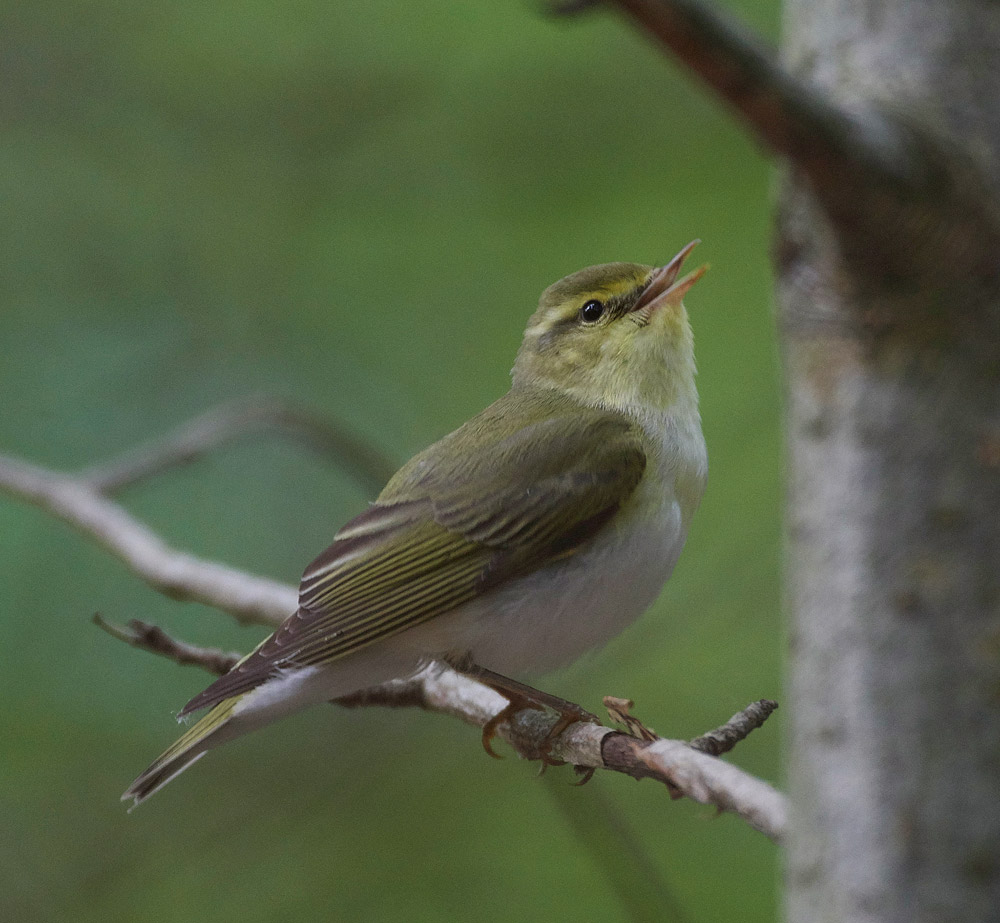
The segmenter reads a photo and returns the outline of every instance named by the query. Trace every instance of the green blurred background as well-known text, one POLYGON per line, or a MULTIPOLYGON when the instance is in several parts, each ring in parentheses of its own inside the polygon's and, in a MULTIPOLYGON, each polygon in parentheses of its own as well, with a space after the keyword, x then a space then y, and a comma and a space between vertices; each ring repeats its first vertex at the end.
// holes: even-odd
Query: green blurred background
MULTIPOLYGON (((530 2, 184 2, 35 1, 5 3, 0 18, 2 145, 0 247, 0 449, 53 467, 76 468, 111 457, 222 401, 265 390, 323 410, 403 460, 502 394, 524 323, 544 285, 582 266, 610 260, 664 261, 696 235, 714 269, 687 299, 696 330, 711 483, 679 567, 654 610, 611 646, 540 684, 596 710, 604 693, 632 696, 644 720, 668 736, 694 736, 759 696, 780 697, 778 386, 767 267, 769 167, 715 103, 621 18, 606 13, 556 22, 530 2)), ((486 758, 473 729, 426 713, 318 708, 225 747, 131 816, 117 800, 124 787, 177 732, 171 716, 209 677, 123 646, 90 625, 91 613, 149 619, 194 642, 246 649, 261 635, 201 606, 174 604, 139 583, 111 558, 37 511, 0 497, 0 687, 0 919, 21 921, 538 920, 771 920, 776 915, 777 850, 738 821, 687 802, 670 803, 662 787, 605 774, 574 790, 569 772, 486 758), (658 905, 635 882, 650 861, 672 896, 658 905), (632 827, 642 854, 628 853, 612 826, 632 827)), ((125 505, 181 547, 290 582, 369 497, 335 466, 277 438, 243 443, 128 492, 125 505)), ((779 779, 780 725, 777 720, 740 746, 735 759, 753 773, 779 779)), ((773 0, 741 0, 733 9, 772 36, 778 16, 773 0)))

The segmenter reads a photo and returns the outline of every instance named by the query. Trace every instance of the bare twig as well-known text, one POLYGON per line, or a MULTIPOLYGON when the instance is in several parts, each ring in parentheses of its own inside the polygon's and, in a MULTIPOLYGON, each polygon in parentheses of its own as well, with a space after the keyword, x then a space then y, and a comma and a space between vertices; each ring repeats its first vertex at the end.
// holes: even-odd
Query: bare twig
POLYGON ((123 562, 130 570, 155 589, 174 599, 200 602, 225 612, 242 622, 277 625, 297 607, 297 593, 292 587, 194 556, 170 547, 151 530, 122 508, 76 477, 58 473, 0 454, 0 491, 31 503, 72 526, 123 562))
MULTIPOLYGON (((684 796, 738 816, 771 839, 780 843, 787 825, 786 797, 765 782, 682 741, 660 738, 650 741, 624 734, 591 722, 576 722, 551 741, 548 735, 559 718, 530 708, 515 712, 497 731, 521 756, 538 759, 544 749, 550 757, 583 768, 613 770, 637 778, 652 778, 666 784, 674 797, 684 796)), ((339 701, 349 705, 386 705, 392 707, 417 707, 451 715, 480 728, 507 704, 501 695, 442 665, 434 664, 410 681, 396 681, 339 701)), ((736 726, 744 738, 774 710, 762 701, 752 704, 720 728, 700 738, 731 737, 736 726)))
POLYGON ((692 748, 713 756, 718 756, 731 750, 754 730, 760 727, 778 707, 778 702, 764 699, 753 703, 734 715, 723 725, 716 729, 691 740, 687 743, 692 748))
POLYGON ((394 473, 396 466, 378 449, 341 426, 279 399, 264 394, 221 405, 178 427, 171 432, 116 459, 92 467, 81 473, 81 479, 101 493, 114 494, 142 480, 193 461, 227 443, 256 431, 276 431, 300 441, 312 449, 333 459, 367 490, 377 493, 394 473))
MULTIPOLYGON (((778 703, 770 700, 758 700, 734 715, 724 725, 687 742, 690 747, 717 757, 731 750, 754 730, 760 727, 778 707, 778 703)), ((660 739, 657 734, 630 712, 634 704, 631 700, 606 695, 604 703, 612 720, 624 726, 632 737, 648 741, 660 739)))
MULTIPOLYGON (((595 855, 596 862, 635 919, 671 919, 680 922, 685 918, 661 871, 650 859, 642 844, 623 816, 599 793, 590 793, 585 809, 581 809, 575 790, 560 780, 559 784, 549 786, 548 791, 559 807, 567 823, 577 832, 580 843, 595 855)), ((226 653, 216 649, 199 647, 172 637, 157 626, 134 619, 125 627, 110 624, 99 615, 94 615, 94 622, 114 637, 136 647, 167 658, 181 664, 194 664, 217 676, 226 673, 242 656, 238 653, 226 653)), ((337 704, 350 707, 373 705, 432 708, 422 683, 411 681, 389 684, 340 699, 337 704)), ((503 707, 503 700, 498 695, 490 707, 503 707)), ((456 716, 468 720, 464 711, 456 716)), ((489 709, 484 709, 478 716, 485 716, 489 709)))
POLYGON ((612 770, 638 778, 650 778, 665 783, 675 797, 681 795, 735 814, 777 843, 781 840, 787 825, 786 798, 766 783, 719 759, 694 749, 685 741, 662 739, 647 741, 588 722, 579 722, 569 727, 551 743, 547 736, 556 720, 529 709, 514 714, 504 735, 522 755, 532 756, 541 753, 546 746, 548 755, 583 768, 612 770))
POLYGON ((611 696, 605 696, 603 702, 612 721, 625 727, 631 736, 650 741, 658 739, 658 735, 630 712, 634 705, 633 700, 611 696))
MULTIPOLYGON (((781 840, 786 824, 785 800, 773 787, 704 752, 705 741, 725 741, 728 749, 763 723, 776 706, 767 700, 753 703, 717 729, 689 743, 657 737, 651 740, 620 733, 592 722, 576 722, 551 741, 548 735, 558 718, 529 708, 516 712, 497 731, 522 757, 539 758, 544 749, 550 757, 582 768, 612 770, 638 778, 653 778, 667 785, 673 798, 682 796, 732 812, 775 841, 781 840)), ((508 704, 501 695, 442 664, 436 662, 408 680, 397 680, 334 700, 345 707, 414 707, 455 717, 480 729, 508 704)), ((129 632, 114 628, 109 632, 130 644, 182 663, 194 663, 216 674, 228 670, 220 652, 177 641, 154 626, 132 620, 129 632)))
POLYGON ((640 741, 627 735, 614 732, 602 738, 603 766, 639 778, 653 778, 665 783, 692 800, 716 806, 719 810, 734 813, 755 829, 779 843, 783 840, 787 826, 787 804, 785 796, 768 784, 717 758, 693 749, 685 741, 662 739, 651 742, 640 741))
POLYGON ((95 624, 110 635, 130 645, 165 657, 181 665, 196 665, 217 675, 225 674, 237 664, 243 655, 237 652, 226 652, 216 648, 204 648, 173 638, 158 626, 133 618, 124 626, 113 624, 104 619, 98 612, 91 618, 95 624))

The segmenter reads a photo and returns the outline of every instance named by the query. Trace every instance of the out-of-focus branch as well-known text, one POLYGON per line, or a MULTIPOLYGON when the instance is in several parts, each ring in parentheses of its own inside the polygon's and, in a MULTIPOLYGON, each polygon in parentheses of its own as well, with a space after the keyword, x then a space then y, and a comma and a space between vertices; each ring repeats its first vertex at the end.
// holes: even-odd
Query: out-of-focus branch
MULTIPOLYGON (((810 174, 829 171, 836 164, 864 162, 868 169, 896 182, 910 182, 921 168, 906 140, 897 129, 877 112, 849 112, 836 104, 821 90, 787 72, 776 53, 733 16, 705 0, 613 0, 619 7, 691 72, 717 93, 770 149, 810 174)), ((556 4, 555 12, 572 14, 595 4, 556 4)))
POLYGON ((548 773, 539 780, 571 831, 578 847, 590 853, 595 868, 605 875, 609 884, 615 891, 624 910, 623 919, 635 923, 693 923, 667 877, 677 870, 662 865, 653 858, 643 835, 630 824, 629 813, 619 806, 621 790, 615 791, 609 786, 588 786, 583 790, 578 786, 567 784, 563 773, 548 773))
POLYGON ((199 558, 171 547, 118 504, 104 496, 78 477, 59 473, 0 454, 0 491, 30 503, 72 526, 123 562, 131 571, 155 589, 174 599, 200 602, 227 613, 241 622, 277 625, 297 607, 297 593, 293 587, 199 558))
POLYGON ((295 439, 334 461, 368 491, 378 493, 394 472, 396 466, 375 446, 335 423, 280 399, 265 395, 258 395, 223 404, 181 425, 172 431, 120 457, 85 470, 79 477, 100 493, 114 494, 142 480, 191 462, 228 443, 257 431, 277 432, 295 439))
MULTIPOLYGON (((986 282, 992 292, 1000 279, 1000 218, 990 170, 968 151, 964 138, 948 137, 945 129, 866 95, 845 102, 814 81, 785 67, 776 53, 733 16, 709 0, 610 0, 693 74, 720 96, 766 148, 786 161, 807 184, 837 233, 838 243, 855 276, 874 291, 893 287, 901 276, 920 280, 915 288, 926 293, 928 312, 934 314, 939 297, 986 282)), ((575 13, 597 4, 572 1, 553 5, 554 12, 575 13)), ((782 263, 796 261, 799 253, 783 241, 777 256, 782 263)), ((914 323, 912 304, 902 319, 914 323)))
POLYGON ((77 475, 56 472, 0 453, 0 491, 33 504, 64 521, 101 545, 153 588, 173 598, 203 603, 225 612, 242 622, 276 626, 298 606, 296 589, 173 549, 107 495, 174 467, 181 466, 254 429, 276 430, 292 435, 330 457, 375 492, 390 478, 395 467, 376 447, 340 427, 292 405, 270 397, 257 396, 222 405, 181 426, 165 436, 109 462, 92 467, 77 475))

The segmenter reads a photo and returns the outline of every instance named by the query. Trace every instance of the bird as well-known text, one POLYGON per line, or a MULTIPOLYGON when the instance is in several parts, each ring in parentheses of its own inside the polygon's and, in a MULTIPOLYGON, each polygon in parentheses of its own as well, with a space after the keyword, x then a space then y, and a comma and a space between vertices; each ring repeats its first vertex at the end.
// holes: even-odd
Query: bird
MULTIPOLYGON (((301 577, 297 610, 248 655, 185 705, 178 718, 205 708, 209 710, 141 774, 121 797, 135 807, 212 749, 303 708, 413 674, 432 661, 444 661, 495 687, 514 705, 530 688, 504 676, 553 670, 610 641, 649 607, 674 569, 707 483, 707 455, 699 411, 692 329, 682 299, 708 268, 704 266, 678 278, 696 239, 662 267, 616 261, 579 270, 546 288, 528 322, 505 395, 402 466, 369 508, 343 526, 301 577)), ((563 701, 540 693, 543 704, 563 701)))

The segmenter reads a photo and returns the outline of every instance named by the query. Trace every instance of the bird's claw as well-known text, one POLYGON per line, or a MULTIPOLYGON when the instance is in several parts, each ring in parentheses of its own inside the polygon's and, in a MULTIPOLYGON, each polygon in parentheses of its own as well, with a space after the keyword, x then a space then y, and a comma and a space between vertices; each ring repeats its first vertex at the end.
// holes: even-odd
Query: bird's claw
MULTIPOLYGON (((460 662, 448 662, 455 668, 502 695, 507 701, 507 705, 483 724, 481 740, 483 748, 490 757, 502 759, 491 744, 503 722, 511 722, 518 712, 529 709, 544 712, 551 710, 557 715, 556 720, 546 732, 543 740, 528 752, 523 751, 515 745, 522 757, 541 761, 540 775, 550 766, 565 765, 565 761, 552 756, 551 750, 557 740, 568 727, 579 722, 602 724, 596 716, 577 705, 476 665, 467 659, 460 662)), ((584 784, 594 774, 588 767, 579 770, 584 776, 578 784, 584 784)))
POLYGON ((537 701, 525 696, 510 694, 507 705, 485 723, 482 729, 482 745, 487 754, 498 759, 504 758, 494 750, 492 743, 502 722, 508 722, 519 712, 526 709, 538 711, 555 710, 558 716, 556 721, 547 732, 544 738, 532 753, 522 753, 526 758, 539 760, 541 764, 540 775, 549 767, 566 765, 566 761, 552 756, 551 750, 556 741, 568 727, 579 722, 591 722, 600 724, 599 719, 591 713, 570 703, 562 703, 562 707, 558 707, 548 702, 537 701))

